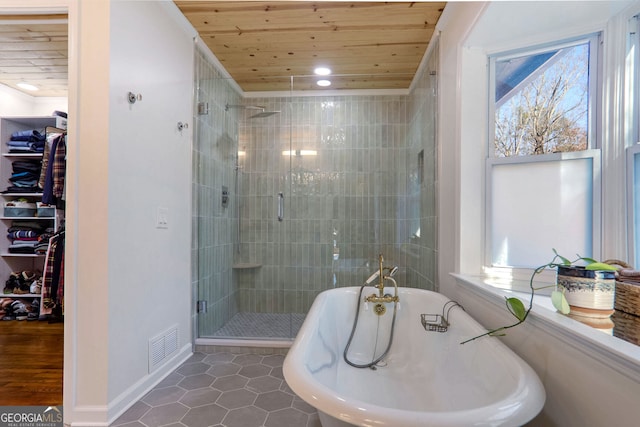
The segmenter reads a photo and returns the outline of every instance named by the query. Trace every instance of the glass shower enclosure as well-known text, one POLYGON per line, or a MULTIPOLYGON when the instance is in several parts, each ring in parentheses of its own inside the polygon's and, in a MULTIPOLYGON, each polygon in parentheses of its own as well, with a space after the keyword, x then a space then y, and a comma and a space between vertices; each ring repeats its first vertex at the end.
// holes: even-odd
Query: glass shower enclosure
POLYGON ((195 133, 193 147, 192 280, 196 342, 211 339, 289 341, 294 338, 316 296, 324 290, 344 286, 359 286, 377 267, 378 254, 383 253, 386 264, 399 265, 398 285, 435 289, 436 230, 435 205, 436 182, 435 109, 437 98, 435 71, 437 55, 433 54, 410 94, 334 96, 305 95, 298 89, 309 85, 309 77, 290 77, 290 92, 267 97, 243 97, 233 81, 224 77, 202 51, 196 57, 195 133))

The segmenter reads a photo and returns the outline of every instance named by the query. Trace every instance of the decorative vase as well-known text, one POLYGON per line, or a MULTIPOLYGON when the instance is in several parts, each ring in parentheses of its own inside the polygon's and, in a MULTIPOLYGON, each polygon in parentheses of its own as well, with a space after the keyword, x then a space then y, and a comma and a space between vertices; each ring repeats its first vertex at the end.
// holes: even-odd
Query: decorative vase
POLYGON ((559 288, 564 288, 565 296, 570 307, 572 316, 579 316, 595 318, 608 318, 614 313, 615 293, 615 271, 591 270, 587 270, 583 267, 579 266, 559 266, 557 273, 557 283, 559 288))

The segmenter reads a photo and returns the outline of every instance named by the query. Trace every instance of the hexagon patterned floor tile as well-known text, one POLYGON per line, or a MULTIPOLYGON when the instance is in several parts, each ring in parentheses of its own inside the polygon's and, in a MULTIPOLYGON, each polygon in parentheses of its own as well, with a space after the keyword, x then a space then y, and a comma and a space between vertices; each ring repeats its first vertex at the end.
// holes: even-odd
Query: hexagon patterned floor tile
POLYGON ((208 354, 197 353, 162 381, 114 422, 110 427, 320 427, 317 411, 298 397, 288 386, 282 375, 283 355, 237 354, 226 352, 208 354))

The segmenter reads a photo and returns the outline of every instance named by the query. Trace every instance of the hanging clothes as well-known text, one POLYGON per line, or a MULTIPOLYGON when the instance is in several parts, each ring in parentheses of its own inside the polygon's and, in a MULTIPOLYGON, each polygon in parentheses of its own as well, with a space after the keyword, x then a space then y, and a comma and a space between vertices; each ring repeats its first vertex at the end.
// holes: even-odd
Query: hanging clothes
POLYGON ((53 195, 57 202, 61 200, 64 193, 66 166, 66 138, 62 138, 64 139, 58 144, 54 154, 52 169, 52 176, 53 182, 52 189, 53 195))
POLYGON ((64 181, 66 170, 66 134, 61 134, 53 140, 52 145, 47 157, 46 166, 46 170, 43 164, 40 182, 42 182, 42 178, 44 174, 43 192, 42 202, 49 205, 56 205, 58 208, 63 209, 62 196, 64 193, 64 181))
POLYGON ((49 245, 45 259, 45 264, 42 279, 41 302, 40 313, 41 317, 51 314, 56 311, 62 315, 64 314, 64 262, 65 232, 62 231, 52 236, 49 241, 49 245))
POLYGON ((42 160, 42 165, 40 170, 40 174, 38 182, 38 186, 41 192, 45 186, 45 179, 48 166, 49 158, 51 153, 51 149, 54 141, 64 133, 63 131, 55 130, 52 128, 51 132, 47 132, 43 155, 42 160))

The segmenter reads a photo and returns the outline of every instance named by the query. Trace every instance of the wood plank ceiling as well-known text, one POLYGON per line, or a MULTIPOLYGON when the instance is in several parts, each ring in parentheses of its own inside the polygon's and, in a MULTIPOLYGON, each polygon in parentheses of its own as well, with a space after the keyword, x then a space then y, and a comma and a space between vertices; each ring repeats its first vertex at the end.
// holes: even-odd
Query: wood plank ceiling
POLYGON ((60 97, 68 97, 68 42, 67 15, 0 15, 0 83, 33 96, 60 97), (28 83, 38 88, 37 92, 23 89, 16 85, 21 82, 28 83))
MULTIPOLYGON (((317 77, 312 75, 314 67, 325 66, 332 69, 330 89, 404 89, 408 88, 424 54, 446 2, 319 2, 297 1, 264 2, 242 1, 174 1, 198 32, 203 40, 245 92, 290 90, 292 80, 294 90, 318 90, 317 77)), ((34 96, 67 96, 68 62, 67 15, 0 15, 0 83, 34 96), (40 89, 36 93, 17 87, 18 82, 29 82, 40 89)))
POLYGON ((319 90, 313 71, 316 66, 326 66, 332 70, 330 89, 408 89, 424 54, 446 2, 320 2, 298 1, 281 2, 209 1, 191 1, 173 0, 197 31, 204 42, 245 92, 289 90, 292 79, 294 90, 319 90))

